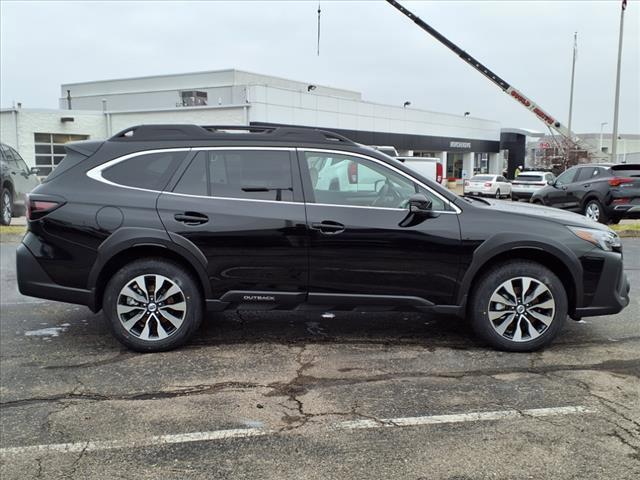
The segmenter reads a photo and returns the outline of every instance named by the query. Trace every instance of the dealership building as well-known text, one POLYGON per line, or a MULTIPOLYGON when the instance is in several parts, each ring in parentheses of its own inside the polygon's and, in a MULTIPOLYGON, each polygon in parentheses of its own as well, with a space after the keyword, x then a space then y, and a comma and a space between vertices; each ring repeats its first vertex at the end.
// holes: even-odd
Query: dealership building
MULTIPOLYGON (((58 110, 23 108, 19 105, 0 111, 0 136, 2 141, 17 149, 29 165, 40 167, 42 174, 47 174, 64 156, 64 143, 84 139, 103 139, 134 125, 173 123, 208 125, 294 125, 330 129, 361 143, 376 146, 394 146, 402 155, 433 156, 442 158, 447 177, 463 178, 478 172, 502 173, 504 163, 501 151, 501 126, 496 121, 417 109, 401 105, 387 105, 365 101, 359 92, 231 69, 226 70, 65 84, 61 86, 58 110)), ((517 130, 502 131, 503 138, 518 136, 517 130)), ((524 135, 520 140, 524 155, 524 135)))

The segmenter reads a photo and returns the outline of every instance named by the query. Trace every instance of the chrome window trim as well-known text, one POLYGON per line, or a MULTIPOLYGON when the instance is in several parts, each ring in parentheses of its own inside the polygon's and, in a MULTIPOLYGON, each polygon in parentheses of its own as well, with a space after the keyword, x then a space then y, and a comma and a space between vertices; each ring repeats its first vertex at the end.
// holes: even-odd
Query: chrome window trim
MULTIPOLYGON (((185 147, 144 150, 117 157, 101 165, 95 167, 87 171, 86 174, 89 178, 112 186, 134 190, 156 193, 163 193, 163 191, 147 189, 119 184, 103 178, 103 171, 121 162, 143 155, 166 152, 193 151, 228 150, 260 150, 283 151, 295 151, 295 148, 289 147, 241 147, 231 146, 229 147, 185 147)), ((216 197, 205 197, 208 198, 218 198, 216 197)), ((174 193, 172 192, 164 192, 165 193, 174 193)), ((273 201, 277 203, 284 203, 280 202, 273 201)), ((303 203, 301 202, 293 202, 296 203, 303 203)))
MULTIPOLYGON (((194 195, 190 194, 148 189, 118 184, 106 179, 102 175, 103 171, 119 163, 138 156, 156 153, 169 152, 192 151, 235 150, 302 151, 306 151, 328 153, 359 157, 372 161, 392 170, 416 183, 441 199, 456 211, 434 210, 438 213, 449 214, 461 214, 461 209, 423 183, 388 164, 377 159, 362 154, 340 150, 286 147, 232 146, 221 146, 219 147, 185 147, 144 150, 131 153, 115 158, 103 164, 97 166, 87 171, 86 175, 93 180, 116 187, 159 194, 164 193, 169 195, 196 198, 225 200, 293 205, 304 205, 305 202, 296 202, 256 199, 250 199, 230 197, 194 195)), ((396 208, 316 203, 307 202, 305 204, 329 207, 351 208, 399 211, 403 211, 407 209, 396 208)))
MULTIPOLYGON (((459 207, 446 198, 441 195, 428 186, 404 172, 387 163, 372 157, 363 154, 341 150, 337 150, 300 147, 296 149, 300 152, 317 152, 359 157, 371 161, 391 170, 424 188, 440 199, 446 204, 450 206, 454 211, 440 210, 434 210, 434 212, 445 214, 459 214, 463 211, 459 207)), ((309 205, 317 205, 341 207, 364 208, 382 208, 380 207, 354 206, 335 204, 328 204, 310 203, 308 202, 309 205)), ((390 208, 384 208, 385 210, 389 210, 390 208)), ((399 210, 406 210, 404 209, 396 209, 399 210)), ((397 210, 392 208, 390 210, 397 210)))

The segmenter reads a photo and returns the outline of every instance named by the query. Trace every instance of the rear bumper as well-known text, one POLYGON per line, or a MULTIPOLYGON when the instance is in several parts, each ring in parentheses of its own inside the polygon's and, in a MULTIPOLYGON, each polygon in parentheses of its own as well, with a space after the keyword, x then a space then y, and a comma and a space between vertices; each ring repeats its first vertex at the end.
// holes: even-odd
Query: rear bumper
POLYGON ((578 319, 583 317, 605 315, 618 313, 629 304, 629 297, 630 285, 627 277, 624 272, 622 259, 620 255, 610 252, 603 252, 604 261, 595 292, 594 293, 589 304, 575 310, 571 316, 578 319))
POLYGON ((612 208, 611 212, 611 216, 621 219, 640 219, 640 205, 630 204, 626 204, 624 205, 616 205, 612 208))
POLYGON ((63 286, 56 283, 50 278, 38 262, 26 245, 20 244, 16 251, 17 282, 20 293, 24 295, 69 303, 84 305, 95 311, 95 296, 93 291, 63 286))

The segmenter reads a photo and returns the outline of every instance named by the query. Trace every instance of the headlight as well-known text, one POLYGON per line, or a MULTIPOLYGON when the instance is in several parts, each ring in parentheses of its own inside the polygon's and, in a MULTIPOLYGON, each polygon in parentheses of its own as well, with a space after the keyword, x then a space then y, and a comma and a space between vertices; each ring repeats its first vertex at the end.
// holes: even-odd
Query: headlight
POLYGON ((597 246, 603 250, 607 251, 618 250, 621 248, 621 243, 620 239, 616 233, 612 231, 608 231, 577 227, 569 227, 568 228, 577 236, 582 239, 597 246))

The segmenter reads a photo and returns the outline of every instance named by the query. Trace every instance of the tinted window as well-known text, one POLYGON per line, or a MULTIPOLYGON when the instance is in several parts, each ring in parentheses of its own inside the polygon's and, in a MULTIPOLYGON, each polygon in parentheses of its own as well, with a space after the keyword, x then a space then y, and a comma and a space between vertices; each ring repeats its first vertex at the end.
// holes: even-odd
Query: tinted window
POLYGON ((559 184, 568 184, 573 182, 577 172, 578 172, 578 169, 574 168, 566 171, 559 176, 558 175, 557 182, 559 184))
POLYGON ((584 181, 589 180, 595 178, 602 177, 603 175, 602 169, 595 167, 582 167, 575 181, 584 181))
POLYGON ((476 175, 471 178, 470 181, 479 181, 477 182, 483 181, 481 182, 488 181, 494 181, 494 176, 490 175, 476 175))
POLYGON ((171 152, 167 151, 139 155, 124 161, 118 163, 102 172, 102 176, 106 179, 117 184, 134 187, 155 190, 161 189, 165 186, 171 175, 180 162, 185 158, 187 151, 175 151, 171 152))
POLYGON ((611 172, 614 176, 621 177, 640 177, 640 165, 618 165, 611 168, 611 172))
POLYGON ((517 179, 519 181, 539 182, 543 180, 541 175, 527 174, 520 174, 517 179))
POLYGON ((173 192, 197 195, 205 195, 219 197, 271 200, 292 201, 293 197, 291 159, 288 151, 259 151, 255 150, 239 151, 229 151, 214 150, 199 152, 189 166, 175 187, 173 192))
POLYGON ((428 190, 420 188, 410 179, 375 162, 357 157, 346 155, 310 152, 305 153, 316 202, 335 205, 381 207, 390 208, 404 208, 408 199, 417 192, 422 193, 432 200, 433 210, 449 210, 444 201, 428 190))

